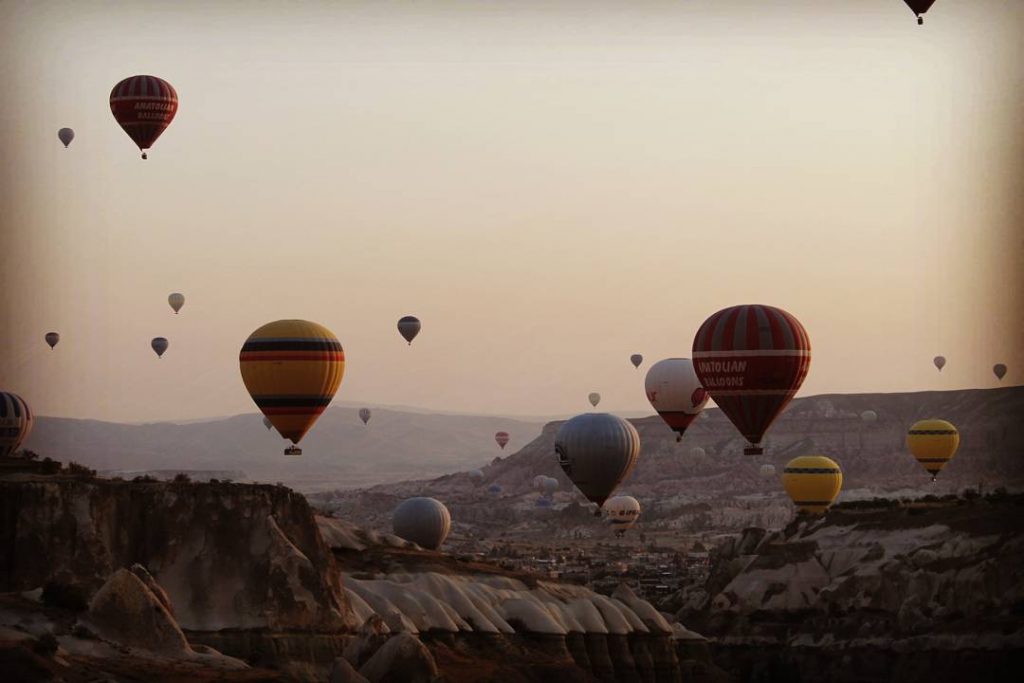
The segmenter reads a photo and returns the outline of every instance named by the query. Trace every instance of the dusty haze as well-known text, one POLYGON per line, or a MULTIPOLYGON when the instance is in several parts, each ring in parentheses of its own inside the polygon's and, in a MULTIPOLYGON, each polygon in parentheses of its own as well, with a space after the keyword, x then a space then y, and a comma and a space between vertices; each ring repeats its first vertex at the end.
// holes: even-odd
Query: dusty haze
POLYGON ((335 3, 294 7, 220 3, 137 4, 8 2, 0 6, 0 152, 4 158, 0 206, 0 388, 20 393, 42 414, 122 420, 179 419, 255 410, 238 376, 237 353, 245 337, 261 323, 286 316, 313 319, 337 332, 349 360, 339 400, 496 414, 564 414, 588 409, 587 392, 599 390, 609 411, 647 410, 641 381, 648 364, 664 356, 688 356, 694 332, 707 315, 729 304, 758 302, 784 307, 809 330, 815 357, 801 395, 994 386, 993 362, 1009 364, 1005 385, 1024 381, 1022 302, 1024 2, 937 2, 920 28, 899 0, 832 0, 825 2, 717 2, 597 4, 455 3, 430 10, 407 3, 335 3), (106 98, 116 81, 138 72, 164 77, 179 91, 180 111, 145 162, 111 117, 106 98), (395 321, 410 312, 423 319, 423 332, 410 349, 397 334, 395 321), (148 346, 153 336, 169 337, 170 350, 159 362, 148 346), (178 317, 165 303, 172 290, 188 297, 178 317), (68 151, 55 138, 62 125, 78 134, 68 151), (42 341, 51 329, 63 336, 54 353, 42 341), (940 375, 930 363, 941 352, 950 362, 940 375), (647 359, 638 372, 627 361, 635 351, 647 359))

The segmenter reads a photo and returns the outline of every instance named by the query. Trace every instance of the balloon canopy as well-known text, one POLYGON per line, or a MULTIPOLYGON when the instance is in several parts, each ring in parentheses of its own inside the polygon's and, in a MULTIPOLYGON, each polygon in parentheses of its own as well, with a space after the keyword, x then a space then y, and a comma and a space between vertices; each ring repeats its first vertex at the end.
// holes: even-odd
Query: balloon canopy
POLYGON ((117 122, 143 153, 142 158, 147 159, 145 151, 151 147, 173 120, 178 108, 178 97, 174 88, 166 81, 157 77, 148 75, 136 75, 125 79, 116 84, 111 92, 109 100, 112 114, 117 122))
POLYGON ((956 427, 950 422, 939 419, 926 419, 914 423, 908 431, 906 441, 908 448, 917 461, 931 475, 933 481, 955 455, 960 443, 960 436, 956 427))
POLYGON ((555 448, 561 468, 582 494, 600 507, 630 473, 635 465, 640 451, 640 437, 632 424, 622 418, 606 413, 588 413, 575 416, 563 424, 556 435, 555 448))
POLYGON ((783 471, 783 486, 795 505, 802 511, 813 514, 822 514, 831 506, 842 487, 842 473, 839 465, 828 457, 817 455, 797 457, 788 462, 783 471))
POLYGON ((401 336, 411 345, 412 341, 419 333, 421 329, 421 323, 419 319, 414 316, 403 316, 398 322, 397 326, 401 336))
POLYGON ((7 457, 16 452, 24 440, 30 433, 33 427, 34 419, 31 409, 21 397, 14 393, 0 391, 0 457, 7 457))
POLYGON ((650 367, 645 378, 645 389, 648 400, 659 415, 671 429, 677 433, 677 441, 680 441, 686 429, 700 414, 708 399, 707 393, 701 385, 694 370, 693 362, 689 359, 681 358, 671 358, 659 361, 650 367))

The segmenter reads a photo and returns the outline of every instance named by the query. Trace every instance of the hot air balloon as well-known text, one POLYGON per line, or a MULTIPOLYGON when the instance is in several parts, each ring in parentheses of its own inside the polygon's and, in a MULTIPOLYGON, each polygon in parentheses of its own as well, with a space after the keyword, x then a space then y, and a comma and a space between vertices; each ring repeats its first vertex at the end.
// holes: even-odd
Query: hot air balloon
POLYGON ((606 501, 602 507, 606 520, 617 535, 621 536, 636 523, 641 513, 640 503, 632 496, 616 496, 606 501))
POLYGON ((65 127, 58 130, 58 138, 65 148, 68 148, 70 144, 73 140, 75 136, 74 131, 70 128, 65 127))
POLYGON ((590 413, 575 416, 563 424, 556 435, 555 448, 559 463, 565 473, 585 497, 600 508, 622 480, 627 477, 636 463, 640 450, 640 438, 634 426, 622 418, 606 413, 590 413))
POLYGON ((706 451, 701 447, 695 447, 690 450, 691 457, 700 459, 706 457, 706 451))
POLYGON ((877 421, 878 417, 877 413, 873 410, 864 410, 860 415, 861 419, 865 422, 873 422, 877 421))
POLYGON ((1000 363, 993 365, 993 372, 998 380, 1002 380, 1005 375, 1007 371, 1007 365, 1000 363))
POLYGON ((163 337, 156 337, 151 340, 151 347, 158 356, 160 359, 170 345, 167 339, 163 337))
POLYGON ((932 477, 931 481, 935 481, 937 475, 955 455, 960 442, 960 436, 955 426, 947 421, 939 419, 927 419, 916 422, 908 431, 906 442, 909 449, 915 458, 932 477))
POLYGON ((808 371, 811 358, 811 346, 806 331, 796 318, 784 310, 766 305, 740 305, 721 310, 709 317, 700 327, 693 341, 693 359, 698 380, 750 445, 743 451, 750 456, 764 453, 760 443, 772 423, 796 394, 808 371))
POLYGON ((760 475, 764 478, 771 478, 775 476, 776 472, 774 465, 770 464, 763 464, 760 469, 760 475))
POLYGON ((44 338, 47 344, 50 346, 51 350, 56 346, 60 339, 59 333, 55 332, 49 332, 45 334, 44 338))
POLYGON ((630 361, 635 368, 637 368, 642 364, 643 360, 643 356, 640 354, 632 354, 630 357, 630 361))
POLYGON ((470 471, 469 471, 468 475, 474 484, 478 484, 482 482, 484 478, 484 473, 479 469, 475 469, 470 471))
POLYGON ((923 18, 921 15, 925 14, 932 5, 935 0, 904 0, 905 3, 916 16, 918 25, 923 25, 923 18))
POLYGON ((558 480, 552 477, 544 476, 540 484, 540 489, 543 494, 547 496, 550 496, 558 490, 559 486, 558 480))
POLYGON ((510 436, 508 432, 502 431, 498 431, 495 435, 495 440, 499 447, 503 450, 510 440, 510 436))
POLYGON ((419 319, 414 316, 404 316, 399 321, 397 327, 402 337, 411 345, 412 341, 419 334, 421 327, 421 323, 419 319))
POLYGON ((541 490, 541 486, 545 475, 536 475, 532 480, 531 484, 533 489, 539 491, 541 490))
POLYGON ((179 293, 173 293, 168 296, 168 302, 171 307, 174 311, 176 315, 183 306, 185 302, 185 298, 183 294, 179 293))
POLYGON ((394 534, 427 549, 436 550, 441 546, 450 532, 451 524, 450 513, 444 504, 432 497, 413 497, 402 502, 393 512, 392 522, 394 534))
POLYGON ((542 496, 537 498, 534 504, 536 508, 550 509, 552 506, 552 499, 542 496))
POLYGON ((150 148, 172 121, 178 108, 178 97, 174 88, 167 82, 157 77, 145 75, 137 75, 125 79, 116 84, 110 94, 110 108, 115 119, 142 152, 142 159, 148 158, 145 150, 150 148))
POLYGON ((599 403, 601 399, 600 393, 593 392, 588 395, 588 399, 592 406, 596 407, 599 403))
POLYGON ((273 427, 273 423, 265 416, 263 418, 263 423, 265 427, 269 430, 273 427))
POLYGON ((364 407, 359 410, 358 414, 361 421, 366 425, 370 419, 371 415, 370 409, 364 407))
POLYGON ((793 502, 801 511, 814 514, 822 514, 834 501, 842 488, 842 473, 838 464, 825 456, 813 455, 797 457, 788 462, 783 471, 783 486, 793 502))
POLYGON ((944 356, 937 356, 933 358, 933 363, 937 369, 941 372, 946 363, 946 360, 944 356))
POLYGON ((34 420, 31 410, 26 402, 19 396, 13 393, 0 391, 0 457, 10 457, 18 448, 31 431, 34 420))
MULTIPOLYGON (((242 379, 256 405, 270 420, 281 436, 297 444, 328 406, 342 380, 345 368, 344 351, 337 337, 323 325, 303 320, 279 320, 264 325, 253 332, 244 343, 239 356, 242 379)), ((302 450, 293 445, 284 452, 288 455, 300 455, 302 450)))
POLYGON ((503 489, 500 485, 495 483, 488 487, 488 492, 493 495, 497 495, 502 493, 503 489))
POLYGON ((659 361, 650 367, 645 378, 645 390, 649 401, 661 417, 677 434, 676 441, 680 441, 687 427, 701 413, 708 399, 707 393, 702 387, 697 377, 691 359, 671 358, 659 361))

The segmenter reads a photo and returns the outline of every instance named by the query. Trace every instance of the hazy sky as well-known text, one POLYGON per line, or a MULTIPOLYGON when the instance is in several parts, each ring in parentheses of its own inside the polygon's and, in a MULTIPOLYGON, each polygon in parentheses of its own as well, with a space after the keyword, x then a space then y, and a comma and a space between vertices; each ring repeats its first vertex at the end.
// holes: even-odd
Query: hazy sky
POLYGON ((0 155, 0 387, 20 393, 42 414, 124 420, 191 418, 254 410, 238 373, 237 352, 250 331, 269 320, 299 316, 335 330, 349 362, 337 400, 498 414, 555 415, 589 410, 587 392, 599 390, 609 411, 644 411, 643 370, 660 357, 689 355, 693 335, 704 318, 725 305, 757 302, 783 307, 804 322, 814 356, 802 394, 993 386, 992 363, 1008 363, 1007 384, 1024 382, 1024 1, 938 0, 921 28, 900 0, 692 1, 685 2, 239 3, 0 3, 0 155), (158 75, 175 85, 181 102, 177 117, 145 160, 111 117, 106 99, 116 81, 137 73, 158 75), (410 349, 394 328, 405 313, 420 316, 424 329, 410 349), (148 347, 151 336, 168 336, 171 348, 159 362, 148 347), (188 297, 179 317, 165 303, 172 290, 188 297), (69 151, 55 137, 62 125, 78 134, 69 151), (53 353, 42 339, 51 329, 63 336, 53 353), (950 361, 940 376, 930 362, 940 352, 950 361), (634 351, 648 359, 638 372, 627 361, 634 351))

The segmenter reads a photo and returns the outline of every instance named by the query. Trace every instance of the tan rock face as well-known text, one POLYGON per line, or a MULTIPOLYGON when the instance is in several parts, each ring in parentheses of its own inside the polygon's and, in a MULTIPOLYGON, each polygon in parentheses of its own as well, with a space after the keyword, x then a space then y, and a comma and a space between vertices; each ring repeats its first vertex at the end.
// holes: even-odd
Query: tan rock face
POLYGON ((169 656, 183 656, 189 654, 191 650, 183 633, 167 609, 145 583, 129 570, 119 569, 93 596, 83 621, 103 638, 122 645, 146 650, 169 656))
POLYGON ((145 566, 165 591, 183 629, 197 631, 228 629, 307 629, 327 631, 356 628, 334 559, 321 538, 305 498, 282 487, 253 485, 142 483, 94 480, 80 481, 0 483, 0 541, 13 550, 8 570, 0 579, 0 591, 29 590, 43 585, 55 575, 70 576, 92 594, 113 571, 136 562, 145 566))

